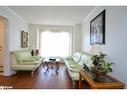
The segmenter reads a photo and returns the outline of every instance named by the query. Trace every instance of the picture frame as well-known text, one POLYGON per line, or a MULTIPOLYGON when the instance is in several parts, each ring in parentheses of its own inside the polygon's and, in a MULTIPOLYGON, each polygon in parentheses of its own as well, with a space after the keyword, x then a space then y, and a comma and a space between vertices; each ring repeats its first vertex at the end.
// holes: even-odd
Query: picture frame
POLYGON ((21 47, 28 47, 28 32, 21 31, 21 47))
POLYGON ((97 15, 94 19, 90 21, 90 45, 97 44, 105 44, 105 12, 107 11, 103 10, 100 14, 97 15))

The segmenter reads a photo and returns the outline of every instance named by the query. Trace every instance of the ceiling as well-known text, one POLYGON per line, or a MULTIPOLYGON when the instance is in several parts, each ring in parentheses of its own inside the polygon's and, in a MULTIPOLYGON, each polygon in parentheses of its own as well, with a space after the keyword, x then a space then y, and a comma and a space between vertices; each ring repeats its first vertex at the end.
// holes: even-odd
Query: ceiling
POLYGON ((32 24, 36 24, 53 25, 73 25, 78 23, 82 21, 95 7, 93 6, 10 6, 9 8, 11 9, 26 20, 27 21, 32 24))

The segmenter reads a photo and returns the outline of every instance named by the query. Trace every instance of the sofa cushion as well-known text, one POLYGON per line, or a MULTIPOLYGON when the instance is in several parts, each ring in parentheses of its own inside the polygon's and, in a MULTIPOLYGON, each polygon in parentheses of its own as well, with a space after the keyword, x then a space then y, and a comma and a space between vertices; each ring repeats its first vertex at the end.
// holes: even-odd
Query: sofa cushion
POLYGON ((40 57, 38 56, 32 56, 33 61, 39 61, 40 59, 40 57))
POLYGON ((79 80, 79 72, 75 72, 68 70, 68 72, 70 76, 72 79, 73 80, 79 80))
POLYGON ((30 62, 18 62, 19 65, 35 65, 39 64, 39 61, 34 61, 30 62))
POLYGON ((79 72, 83 67, 80 65, 76 63, 74 62, 76 61, 70 60, 65 60, 65 63, 67 67, 70 71, 79 72))
POLYGON ((21 61, 18 62, 33 62, 33 59, 31 58, 29 59, 24 59, 21 61))
POLYGON ((31 65, 35 65, 39 63, 40 59, 38 56, 32 56, 28 59, 23 59, 22 61, 18 62, 18 64, 29 65, 27 64, 31 65))
POLYGON ((74 55, 72 57, 72 58, 77 64, 80 60, 80 58, 82 54, 79 52, 78 52, 74 53, 74 55))
POLYGON ((16 59, 18 62, 22 62, 24 60, 30 60, 31 58, 31 53, 29 51, 25 50, 21 50, 19 51, 14 51, 13 54, 15 55, 16 59))
POLYGON ((90 68, 94 66, 92 59, 91 61, 91 59, 92 55, 89 54, 85 52, 86 53, 83 53, 80 60, 78 64, 82 65, 83 67, 84 63, 89 69, 92 69, 90 68))

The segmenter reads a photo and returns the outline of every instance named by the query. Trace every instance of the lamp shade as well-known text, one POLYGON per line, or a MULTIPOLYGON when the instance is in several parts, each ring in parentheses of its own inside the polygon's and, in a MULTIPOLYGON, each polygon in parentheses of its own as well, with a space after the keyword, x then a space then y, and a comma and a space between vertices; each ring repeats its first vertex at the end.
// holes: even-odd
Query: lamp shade
POLYGON ((94 55, 98 55, 102 52, 101 45, 97 44, 96 44, 92 45, 92 46, 90 50, 90 54, 94 55))

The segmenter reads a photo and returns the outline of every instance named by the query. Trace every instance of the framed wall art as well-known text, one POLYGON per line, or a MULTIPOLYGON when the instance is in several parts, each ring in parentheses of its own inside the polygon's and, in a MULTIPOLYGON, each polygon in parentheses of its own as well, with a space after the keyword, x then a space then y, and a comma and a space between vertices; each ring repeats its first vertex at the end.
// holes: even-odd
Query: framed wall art
POLYGON ((90 43, 91 45, 96 44, 105 44, 105 10, 104 10, 92 20, 90 22, 90 43))
POLYGON ((21 47, 28 47, 28 32, 21 31, 21 47))

